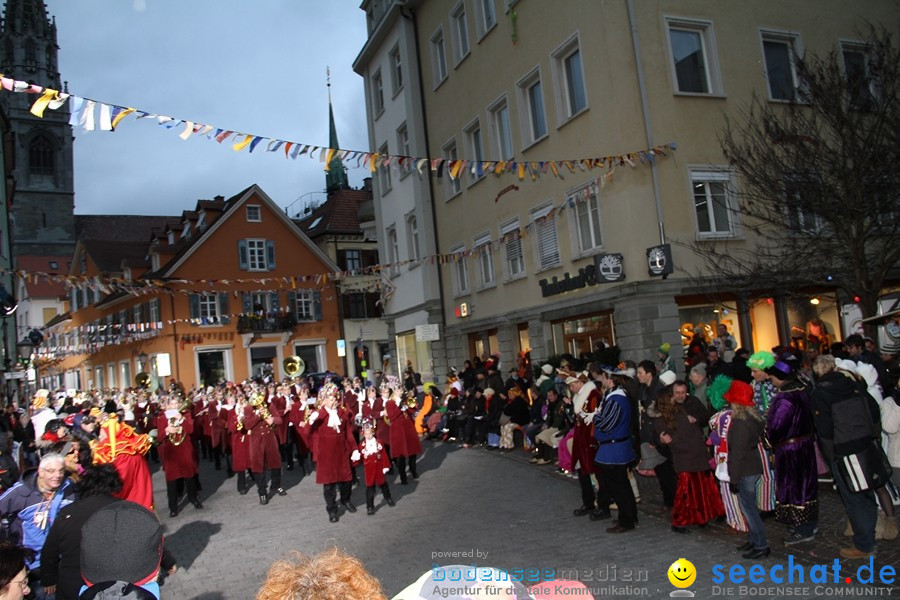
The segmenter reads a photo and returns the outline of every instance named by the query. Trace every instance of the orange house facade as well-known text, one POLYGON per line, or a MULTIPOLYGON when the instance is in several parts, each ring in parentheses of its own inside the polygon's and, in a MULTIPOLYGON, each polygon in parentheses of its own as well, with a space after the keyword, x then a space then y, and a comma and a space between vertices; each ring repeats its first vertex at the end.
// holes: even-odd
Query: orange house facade
POLYGON ((186 389, 268 375, 284 378, 283 359, 296 354, 304 360, 306 373, 340 369, 336 341, 341 337, 337 293, 332 277, 320 277, 339 269, 272 201, 258 186, 253 185, 230 199, 199 200, 194 210, 184 211, 181 217, 131 217, 121 222, 144 242, 133 242, 121 231, 100 231, 94 226, 86 235, 116 239, 78 239, 70 273, 75 284, 69 291, 70 311, 51 326, 49 339, 37 354, 40 381, 71 389, 121 389, 134 386, 137 373, 149 373, 161 387, 178 380, 186 389), (130 292, 105 285, 112 277, 136 284, 130 292), (149 292, 141 285, 152 281, 149 292))

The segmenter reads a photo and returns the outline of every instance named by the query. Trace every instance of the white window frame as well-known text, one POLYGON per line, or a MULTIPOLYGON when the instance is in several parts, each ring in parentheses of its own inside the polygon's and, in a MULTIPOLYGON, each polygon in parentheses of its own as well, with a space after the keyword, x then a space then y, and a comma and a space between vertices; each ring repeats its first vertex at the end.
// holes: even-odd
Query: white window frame
POLYGON ((824 223, 822 218, 814 213, 809 215, 799 207, 794 206, 790 201, 790 196, 798 194, 805 186, 802 177, 796 176, 788 176, 783 185, 784 189, 784 212, 787 226, 793 234, 803 235, 816 236, 822 233, 824 228, 824 223), (796 226, 792 221, 796 218, 796 226), (810 221, 809 225, 805 221, 810 221))
POLYGON ((503 242, 504 272, 506 281, 511 281, 523 278, 526 276, 520 223, 518 217, 501 224, 499 230, 500 238, 503 242))
POLYGON ((740 230, 737 217, 737 200, 734 175, 728 169, 711 166, 697 166, 689 169, 691 191, 690 196, 697 240, 732 239, 738 236, 740 230), (708 206, 714 206, 713 210, 708 212, 708 225, 711 231, 707 232, 701 231, 700 218, 697 212, 696 195, 699 185, 704 185, 704 192, 708 206), (724 209, 712 203, 712 197, 708 184, 712 182, 725 184, 725 197, 726 205, 724 209), (727 232, 715 230, 715 210, 726 210, 729 228, 727 232))
POLYGON ((383 77, 380 67, 373 74, 371 80, 373 111, 374 118, 376 119, 384 112, 385 106, 383 77))
POLYGON ((400 270, 397 264, 400 260, 399 251, 399 243, 396 225, 393 225, 386 230, 386 237, 388 254, 390 267, 389 268, 389 272, 391 277, 398 275, 400 270))
POLYGON ((554 80, 554 86, 556 99, 558 128, 588 110, 590 105, 584 66, 584 54, 580 48, 580 33, 576 31, 573 35, 551 52, 551 61, 554 80), (583 91, 585 102, 585 106, 573 112, 570 103, 569 79, 566 70, 566 62, 576 51, 580 54, 580 60, 581 80, 584 87, 583 91))
POLYGON ((442 26, 439 26, 430 38, 432 66, 433 74, 433 89, 437 89, 449 76, 446 52, 445 40, 442 26))
POLYGON ((487 107, 490 120, 493 139, 496 149, 496 157, 502 160, 511 160, 515 154, 509 103, 505 93, 487 107), (508 148, 504 149, 505 144, 508 148))
POLYGON ((562 259, 559 240, 558 224, 557 226, 558 215, 554 215, 550 222, 552 229, 548 226, 546 221, 539 224, 538 220, 548 215, 555 209, 551 203, 532 210, 530 214, 534 232, 533 236, 534 242, 534 252, 536 269, 536 273, 555 268, 562 264, 562 259), (552 252, 546 254, 546 256, 542 256, 541 245, 541 238, 545 230, 549 238, 551 230, 555 244, 555 260, 552 260, 553 256, 552 252))
POLYGON ((780 30, 760 29, 760 49, 766 82, 767 98, 773 102, 802 102, 803 92, 797 69, 797 61, 803 54, 803 49, 799 33, 780 30), (793 98, 777 98, 773 96, 769 76, 769 66, 766 61, 765 46, 766 42, 786 44, 788 51, 788 56, 793 93, 793 98))
POLYGON ((452 138, 442 146, 442 155, 445 159, 443 178, 445 181, 445 202, 450 200, 461 194, 462 189, 461 180, 464 172, 460 171, 460 176, 455 179, 451 178, 449 174, 449 166, 451 161, 459 159, 459 155, 458 146, 455 138, 452 138))
MULTIPOLYGON (((397 155, 411 158, 411 154, 409 140, 409 133, 407 123, 404 121, 397 129, 397 155)), ((398 166, 401 181, 413 170, 413 160, 409 160, 402 166, 398 166)))
POLYGON ((450 12, 450 19, 453 38, 454 62, 454 69, 471 53, 471 39, 469 35, 467 15, 466 11, 465 0, 460 0, 453 8, 450 12))
MULTIPOLYGON (((409 255, 410 260, 418 261, 421 257, 419 245, 419 232, 417 218, 414 213, 408 213, 405 219, 407 232, 408 257, 409 255)), ((410 268, 418 266, 418 263, 411 263, 410 268)))
MULTIPOLYGON (((452 259, 454 263, 454 288, 456 297, 467 295, 470 291, 468 277, 468 257, 464 255, 457 258, 452 259)), ((460 244, 449 249, 449 253, 452 255, 459 253, 465 252, 466 249, 464 245, 460 244)))
POLYGON ((206 292, 198 294, 198 317, 201 319, 206 318, 211 322, 218 319, 220 314, 218 293, 209 292, 206 292))
POLYGON ((246 207, 246 218, 248 222, 261 222, 261 205, 251 205, 247 204, 246 207), (253 214, 255 211, 255 219, 253 214))
POLYGON ((403 74, 403 63, 398 42, 394 46, 389 53, 390 68, 392 80, 392 96, 395 97, 402 91, 404 85, 403 74))
POLYGON ((569 209, 570 236, 572 243, 573 255, 579 257, 589 256, 603 250, 603 221, 600 204, 599 189, 595 181, 591 181, 570 190, 567 194, 567 202, 569 209), (582 236, 582 218, 588 218, 588 224, 590 231, 590 240, 585 240, 582 236), (590 199, 585 202, 577 198, 585 191, 589 191, 590 199), (591 218, 592 213, 596 213, 596 222, 591 218), (581 212, 587 207, 587 213, 583 216, 581 212))
POLYGON ((724 95, 713 22, 708 20, 691 19, 666 15, 665 20, 673 88, 676 94, 700 96, 719 96, 724 95), (679 88, 672 36, 672 30, 684 31, 699 34, 701 48, 706 78, 707 92, 687 91, 679 88))
POLYGON ((478 264, 479 289, 485 289, 496 285, 496 279, 494 266, 492 240, 490 232, 486 232, 478 236, 473 239, 473 251, 478 264))
POLYGON ((149 302, 149 322, 153 324, 161 322, 161 313, 160 302, 159 298, 151 298, 149 302))
POLYGON ((549 122, 547 117, 546 102, 544 91, 544 84, 539 64, 516 82, 519 109, 518 111, 523 145, 524 150, 544 139, 548 136, 549 122), (545 131, 540 135, 535 131, 534 123, 537 112, 531 98, 531 89, 535 84, 540 85, 541 107, 541 116, 545 131))
POLYGON ((295 292, 295 300, 292 309, 295 317, 298 322, 311 322, 315 321, 315 305, 314 290, 310 289, 297 289, 295 292))
POLYGON ((247 248, 247 259, 248 271, 254 271, 256 272, 268 270, 266 240, 261 238, 249 238, 246 240, 247 248), (261 253, 261 263, 258 256, 254 257, 255 252, 257 254, 261 253))
POLYGON ((497 26, 497 15, 496 8, 494 4, 494 0, 475 0, 476 4, 476 30, 479 43, 492 30, 497 26), (490 15, 485 9, 490 8, 490 15))
POLYGON ((477 175, 478 166, 485 160, 484 130, 481 126, 480 117, 476 117, 467 124, 463 129, 466 145, 466 154, 469 160, 467 167, 469 176, 467 186, 470 187, 483 179, 486 173, 482 172, 481 176, 477 175))
MULTIPOLYGON (((382 197, 387 195, 392 189, 391 165, 380 165, 378 168, 378 174, 380 190, 380 193, 382 197)), ((388 155, 389 149, 387 142, 385 142, 378 150, 379 154, 383 157, 388 155)))
POLYGON ((122 388, 129 387, 132 381, 132 375, 131 371, 132 367, 130 360, 119 361, 118 377, 122 383, 122 388))
MULTIPOLYGON (((879 93, 877 87, 871 77, 868 53, 871 51, 871 47, 864 42, 851 40, 839 40, 839 49, 841 60, 841 64, 844 74, 846 84, 849 84, 846 59, 845 53, 850 52, 861 54, 864 61, 866 81, 868 85, 868 90, 872 101, 877 100, 879 93)), ((866 107, 860 107, 855 105, 852 97, 848 97, 848 102, 853 109, 858 110, 865 110, 866 107)))

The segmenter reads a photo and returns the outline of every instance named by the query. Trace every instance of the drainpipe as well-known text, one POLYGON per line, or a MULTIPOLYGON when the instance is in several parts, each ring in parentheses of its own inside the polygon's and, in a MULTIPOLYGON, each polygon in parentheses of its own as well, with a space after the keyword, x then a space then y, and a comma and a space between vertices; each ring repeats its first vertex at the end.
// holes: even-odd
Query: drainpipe
MULTIPOLYGON (((177 382, 181 383, 178 349, 179 343, 178 343, 176 326, 175 310, 174 295, 170 295, 171 308, 172 312, 172 321, 174 348, 175 377, 177 382)), ((200 382, 194 382, 198 384, 200 382)))
MULTIPOLYGON (((348 376, 350 375, 347 357, 347 347, 345 335, 343 308, 343 295, 336 282, 334 282, 338 308, 339 317, 340 339, 344 340, 345 348, 345 354, 343 358, 344 374, 348 376)), ((334 245, 335 255, 335 262, 338 258, 338 244, 337 237, 335 234, 332 239, 334 245)))
MULTIPOLYGON (((632 0, 626 0, 635 60, 636 69, 641 100, 641 104, 648 148, 655 146, 644 74, 638 37, 637 24, 632 0)), ((660 192, 656 160, 650 163, 659 233, 660 245, 666 242, 665 235, 663 209, 660 192)))

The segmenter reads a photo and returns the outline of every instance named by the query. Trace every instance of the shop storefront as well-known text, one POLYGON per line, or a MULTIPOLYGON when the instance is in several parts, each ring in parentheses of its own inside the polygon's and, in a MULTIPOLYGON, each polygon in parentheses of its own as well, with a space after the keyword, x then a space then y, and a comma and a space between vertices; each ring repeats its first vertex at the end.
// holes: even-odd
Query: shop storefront
POLYGON ((584 353, 589 353, 594 351, 601 342, 607 346, 616 344, 613 322, 613 313, 611 311, 592 315, 584 315, 569 319, 552 321, 551 325, 553 354, 571 354, 576 357, 584 353))

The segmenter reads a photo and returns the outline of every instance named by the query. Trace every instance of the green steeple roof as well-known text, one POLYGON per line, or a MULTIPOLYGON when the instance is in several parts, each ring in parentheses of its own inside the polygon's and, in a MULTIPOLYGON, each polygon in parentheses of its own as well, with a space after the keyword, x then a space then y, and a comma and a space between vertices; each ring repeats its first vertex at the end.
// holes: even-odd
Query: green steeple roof
MULTIPOLYGON (((350 188, 346 172, 338 153, 336 151, 329 164, 329 169, 326 175, 326 193, 330 193, 337 190, 350 188)), ((329 148, 336 150, 340 148, 338 140, 332 106, 331 102, 329 97, 329 148)))

